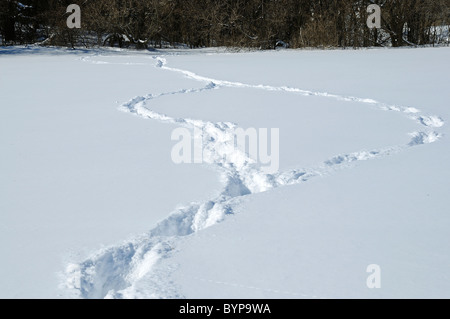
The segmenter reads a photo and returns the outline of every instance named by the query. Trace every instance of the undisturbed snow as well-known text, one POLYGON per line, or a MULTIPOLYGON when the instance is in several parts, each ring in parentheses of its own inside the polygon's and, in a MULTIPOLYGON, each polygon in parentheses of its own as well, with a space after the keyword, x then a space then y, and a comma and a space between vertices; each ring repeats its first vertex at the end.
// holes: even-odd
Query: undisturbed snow
POLYGON ((448 48, 340 51, 293 51, 229 53, 218 50, 150 52, 142 53, 117 50, 78 51, 20 48, 0 49, 0 131, 1 159, 0 202, 1 254, 0 297, 165 298, 353 298, 450 297, 449 215, 450 151, 446 121, 450 116, 448 86, 448 48), (243 153, 231 147, 235 127, 280 128, 280 170, 270 175, 243 153), (171 160, 171 132, 178 127, 203 130, 205 163, 201 165, 175 165, 171 160), (366 284, 368 264, 381 265, 382 289, 369 289, 366 284))

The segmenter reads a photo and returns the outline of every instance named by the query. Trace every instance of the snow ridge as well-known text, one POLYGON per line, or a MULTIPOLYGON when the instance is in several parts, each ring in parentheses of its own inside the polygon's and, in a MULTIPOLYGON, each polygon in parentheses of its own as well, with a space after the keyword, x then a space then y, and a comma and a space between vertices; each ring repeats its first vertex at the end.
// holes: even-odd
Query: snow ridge
POLYGON ((271 190, 276 188, 305 182, 315 177, 325 176, 343 168, 350 167, 352 163, 386 157, 411 147, 436 142, 442 135, 432 130, 443 126, 444 122, 440 117, 420 115, 420 111, 414 108, 386 104, 373 100, 305 90, 297 88, 260 85, 253 85, 237 82, 224 81, 201 76, 189 71, 168 67, 165 57, 152 57, 156 62, 156 67, 169 71, 179 73, 191 79, 205 83, 204 87, 197 89, 186 89, 154 95, 138 96, 123 104, 120 110, 145 118, 188 128, 196 128, 203 131, 204 158, 205 162, 216 167, 220 173, 223 184, 223 190, 217 197, 201 203, 192 203, 176 210, 146 234, 127 242, 100 250, 85 261, 67 266, 64 278, 65 287, 75 291, 82 298, 134 298, 140 296, 150 298, 183 298, 171 284, 164 284, 165 276, 158 273, 157 263, 162 259, 168 257, 173 253, 177 238, 190 235, 223 221, 227 215, 232 214, 236 204, 246 196, 271 190), (216 123, 186 118, 175 118, 150 110, 149 105, 155 100, 164 96, 183 94, 199 94, 205 91, 219 89, 223 87, 246 88, 299 94, 305 96, 317 96, 352 102, 363 103, 380 108, 381 110, 401 112, 426 127, 426 131, 411 132, 411 141, 408 145, 394 146, 379 150, 361 151, 350 154, 341 154, 325 161, 316 167, 307 169, 296 169, 266 175, 245 153, 234 148, 234 132, 236 124, 225 122, 216 123), (137 285, 141 280, 151 280, 151 289, 147 286, 145 292, 138 292, 137 285))

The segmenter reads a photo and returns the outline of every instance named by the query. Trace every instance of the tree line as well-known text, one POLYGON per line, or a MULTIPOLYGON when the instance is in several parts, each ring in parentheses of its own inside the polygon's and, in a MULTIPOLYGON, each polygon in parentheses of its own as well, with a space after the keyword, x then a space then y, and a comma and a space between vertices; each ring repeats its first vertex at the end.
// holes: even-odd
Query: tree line
POLYGON ((310 47, 356 47, 421 45, 436 44, 443 40, 442 34, 446 29, 448 42, 448 26, 450 22, 450 0, 79 0, 77 4, 81 7, 81 29, 69 29, 65 23, 69 14, 65 12, 68 5, 78 1, 72 0, 0 0, 0 33, 3 45, 38 43, 42 45, 75 46, 107 46, 143 48, 185 45, 193 48, 219 46, 272 49, 278 46, 288 46, 293 48, 310 47), (368 29, 367 24, 367 6, 374 3, 381 7, 382 16, 381 29, 368 29))

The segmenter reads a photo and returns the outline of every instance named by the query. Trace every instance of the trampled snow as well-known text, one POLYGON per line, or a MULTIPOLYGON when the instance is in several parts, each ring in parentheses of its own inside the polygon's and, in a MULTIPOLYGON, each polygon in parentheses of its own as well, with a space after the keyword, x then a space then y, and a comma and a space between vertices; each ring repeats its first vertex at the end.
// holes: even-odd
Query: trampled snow
POLYGON ((1 297, 159 298, 351 298, 449 297, 449 213, 450 155, 446 120, 450 115, 448 107, 448 48, 342 51, 292 51, 229 53, 219 50, 140 52, 113 50, 69 52, 63 50, 14 48, 0 51, 1 84, 0 134, 2 179, 1 183, 1 297), (235 128, 277 128, 280 132, 280 171, 271 174, 233 146, 235 128), (175 165, 171 159, 171 132, 178 127, 203 131, 204 164, 175 165), (380 265, 382 288, 370 290, 366 284, 368 264, 380 265))

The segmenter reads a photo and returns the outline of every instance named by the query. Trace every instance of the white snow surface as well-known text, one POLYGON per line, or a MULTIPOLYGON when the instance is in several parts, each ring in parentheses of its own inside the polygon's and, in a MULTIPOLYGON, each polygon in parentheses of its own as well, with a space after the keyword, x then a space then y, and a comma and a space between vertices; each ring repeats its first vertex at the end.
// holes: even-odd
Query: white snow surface
POLYGON ((448 85, 448 48, 254 52, 228 53, 220 49, 182 51, 132 52, 117 50, 74 50, 16 48, 0 49, 0 169, 0 255, 0 297, 7 298, 351 298, 449 298, 450 228, 450 148, 446 120, 450 117, 448 85), (280 171, 270 175, 244 153, 233 147, 236 127, 280 128, 280 171), (171 131, 178 127, 203 130, 204 164, 176 165, 171 161, 171 131), (368 264, 381 266, 381 289, 369 289, 366 284, 368 264))

